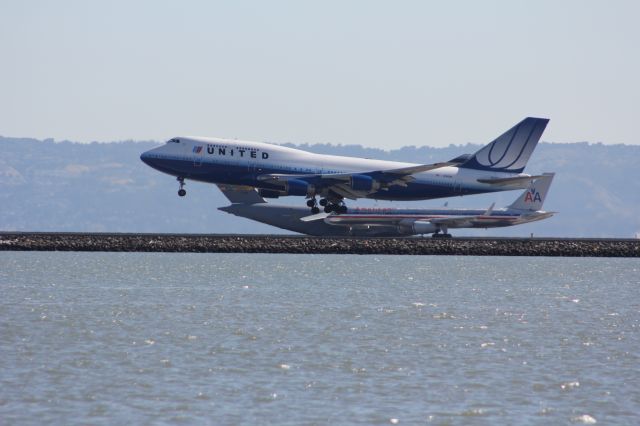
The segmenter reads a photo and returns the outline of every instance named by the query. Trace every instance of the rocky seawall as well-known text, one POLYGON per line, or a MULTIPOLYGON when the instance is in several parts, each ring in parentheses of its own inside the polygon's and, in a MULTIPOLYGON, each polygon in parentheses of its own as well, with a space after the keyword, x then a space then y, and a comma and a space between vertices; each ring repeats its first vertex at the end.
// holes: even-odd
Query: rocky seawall
POLYGON ((263 235, 204 235, 182 234, 118 234, 96 233, 17 233, 5 232, 0 234, 0 251, 90 251, 113 252, 180 252, 203 253, 288 253, 311 254, 384 254, 407 255, 463 255, 486 256, 551 256, 574 257, 640 257, 640 239, 559 239, 537 238, 461 238, 445 239, 423 238, 351 238, 263 235))

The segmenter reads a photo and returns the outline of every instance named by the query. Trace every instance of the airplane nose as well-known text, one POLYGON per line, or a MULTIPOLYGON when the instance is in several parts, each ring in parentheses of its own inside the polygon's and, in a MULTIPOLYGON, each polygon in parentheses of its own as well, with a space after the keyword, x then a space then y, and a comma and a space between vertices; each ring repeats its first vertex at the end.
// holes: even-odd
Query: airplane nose
POLYGON ((152 157, 148 150, 147 152, 143 152, 140 156, 141 161, 150 166, 152 166, 152 157))

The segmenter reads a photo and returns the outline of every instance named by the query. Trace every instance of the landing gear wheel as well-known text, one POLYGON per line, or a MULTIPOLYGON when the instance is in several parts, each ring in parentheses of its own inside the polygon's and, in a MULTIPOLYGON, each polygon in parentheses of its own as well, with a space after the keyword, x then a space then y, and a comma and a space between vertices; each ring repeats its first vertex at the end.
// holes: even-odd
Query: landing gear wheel
POLYGON ((327 204, 326 206, 325 204, 324 211, 326 213, 330 213, 334 210, 334 206, 331 204, 327 204))
POLYGON ((315 196, 314 197, 307 200, 306 205, 311 208, 311 210, 312 214, 316 214, 320 211, 316 204, 318 204, 316 199, 315 196))
POLYGON ((320 198, 319 204, 324 207, 326 207, 328 204, 328 200, 324 198, 322 198, 321 200, 320 198))
POLYGON ((345 205, 344 205, 337 206, 337 210, 336 208, 337 213, 347 213, 347 206, 345 205))
POLYGON ((177 181, 179 182, 179 189, 178 194, 180 197, 184 197, 186 194, 186 190, 183 189, 185 185, 184 178, 182 177, 177 177, 177 181))

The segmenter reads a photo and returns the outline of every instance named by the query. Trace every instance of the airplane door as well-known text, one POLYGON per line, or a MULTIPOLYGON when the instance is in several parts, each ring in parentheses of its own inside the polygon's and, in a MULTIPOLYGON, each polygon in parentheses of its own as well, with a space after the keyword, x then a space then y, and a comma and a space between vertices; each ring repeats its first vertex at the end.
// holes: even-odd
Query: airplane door
POLYGON ((201 167, 206 149, 208 149, 204 146, 200 145, 194 145, 193 150, 192 148, 193 162, 193 166, 196 167, 201 167))
POLYGON ((250 175, 255 176, 256 176, 263 173, 263 170, 255 160, 248 162, 248 170, 250 175))
POLYGON ((248 161, 248 170, 250 175, 255 176, 265 173, 259 162, 257 158, 258 153, 256 153, 256 158, 250 158, 248 161))

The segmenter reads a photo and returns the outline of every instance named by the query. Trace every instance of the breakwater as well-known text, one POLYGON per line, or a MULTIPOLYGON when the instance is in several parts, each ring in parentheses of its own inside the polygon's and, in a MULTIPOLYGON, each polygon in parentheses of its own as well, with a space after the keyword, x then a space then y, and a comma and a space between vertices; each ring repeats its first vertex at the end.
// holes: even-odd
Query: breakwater
POLYGON ((459 238, 445 239, 423 238, 379 238, 321 237, 266 235, 167 234, 61 233, 37 233, 3 232, 0 236, 0 251, 96 251, 119 252, 179 252, 202 253, 287 253, 310 254, 377 254, 422 255, 527 256, 597 257, 640 257, 640 239, 562 239, 540 238, 459 238))

